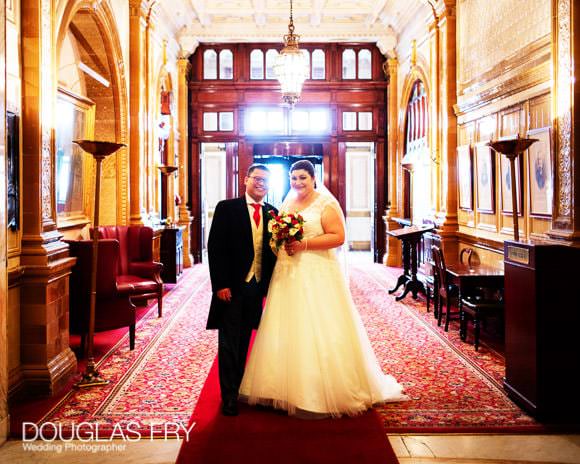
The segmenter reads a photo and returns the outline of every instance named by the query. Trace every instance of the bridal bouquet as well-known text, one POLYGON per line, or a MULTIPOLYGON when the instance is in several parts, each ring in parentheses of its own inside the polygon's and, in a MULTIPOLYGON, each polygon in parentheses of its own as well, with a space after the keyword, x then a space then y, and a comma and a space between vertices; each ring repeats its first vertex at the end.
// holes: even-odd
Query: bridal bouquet
POLYGON ((301 215, 297 213, 289 213, 281 212, 277 215, 272 209, 269 213, 271 217, 268 224, 268 230, 271 234, 270 245, 273 251, 277 252, 286 243, 291 243, 302 240, 304 235, 303 225, 305 221, 301 215))

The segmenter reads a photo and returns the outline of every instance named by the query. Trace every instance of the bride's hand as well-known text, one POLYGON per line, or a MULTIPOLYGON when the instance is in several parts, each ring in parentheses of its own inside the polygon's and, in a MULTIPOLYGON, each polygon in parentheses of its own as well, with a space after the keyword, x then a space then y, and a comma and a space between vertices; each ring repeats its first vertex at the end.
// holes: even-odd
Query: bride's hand
POLYGON ((285 244, 285 250, 287 254, 291 256, 295 254, 296 252, 300 251, 304 251, 306 248, 306 241, 296 241, 294 242, 285 244))

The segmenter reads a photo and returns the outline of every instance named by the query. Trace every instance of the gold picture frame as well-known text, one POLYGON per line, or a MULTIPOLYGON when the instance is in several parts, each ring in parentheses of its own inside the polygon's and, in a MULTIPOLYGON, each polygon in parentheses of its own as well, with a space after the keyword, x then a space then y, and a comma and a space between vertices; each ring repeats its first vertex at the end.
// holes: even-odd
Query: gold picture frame
POLYGON ((551 217, 553 209, 553 184, 554 186, 553 173, 552 139, 550 126, 545 128, 537 129, 528 131, 527 136, 531 138, 535 138, 539 140, 532 144, 528 150, 528 169, 530 180, 530 216, 543 217, 551 217))
POLYGON ((473 211, 473 170, 472 151, 470 145, 465 145, 457 147, 457 154, 458 200, 459 208, 470 211, 473 211))
POLYGON ((495 214, 495 157, 486 140, 475 145, 477 197, 477 212, 495 214))
POLYGON ((72 142, 79 139, 93 139, 95 104, 87 98, 77 95, 64 88, 59 88, 57 98, 57 123, 55 131, 55 179, 57 222, 59 228, 81 226, 90 222, 91 208, 90 193, 86 187, 89 183, 88 179, 92 179, 93 160, 84 154, 82 149, 72 142))

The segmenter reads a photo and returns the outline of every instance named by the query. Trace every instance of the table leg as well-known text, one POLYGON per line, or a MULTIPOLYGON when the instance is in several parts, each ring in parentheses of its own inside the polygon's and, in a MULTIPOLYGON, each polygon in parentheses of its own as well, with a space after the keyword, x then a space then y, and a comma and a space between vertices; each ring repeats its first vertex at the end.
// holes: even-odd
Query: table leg
POLYGON ((390 295, 397 291, 399 287, 406 284, 410 277, 410 261, 409 244, 404 239, 402 242, 402 249, 404 270, 403 274, 399 277, 395 286, 395 287, 387 291, 390 295))

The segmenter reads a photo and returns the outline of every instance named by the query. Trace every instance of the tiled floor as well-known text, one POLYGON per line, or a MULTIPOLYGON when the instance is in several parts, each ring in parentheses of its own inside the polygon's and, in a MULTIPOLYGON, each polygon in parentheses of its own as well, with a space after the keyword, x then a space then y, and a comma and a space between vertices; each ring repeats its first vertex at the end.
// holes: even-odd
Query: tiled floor
MULTIPOLYGON (((428 463, 466 463, 489 464, 526 463, 580 463, 580 435, 456 435, 448 434, 427 436, 411 435, 391 435, 389 439, 399 459, 401 464, 428 463)), ((174 463, 181 443, 176 440, 157 440, 128 443, 119 440, 102 442, 95 446, 124 448, 122 450, 101 448, 98 452, 77 449, 92 444, 85 442, 68 442, 69 449, 65 449, 68 443, 54 442, 45 444, 51 450, 41 451, 24 450, 21 441, 9 441, 0 448, 0 462, 14 464, 52 464, 56 463, 77 464, 137 464, 174 463), (58 452, 59 444, 63 449, 58 452)))

